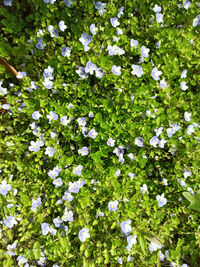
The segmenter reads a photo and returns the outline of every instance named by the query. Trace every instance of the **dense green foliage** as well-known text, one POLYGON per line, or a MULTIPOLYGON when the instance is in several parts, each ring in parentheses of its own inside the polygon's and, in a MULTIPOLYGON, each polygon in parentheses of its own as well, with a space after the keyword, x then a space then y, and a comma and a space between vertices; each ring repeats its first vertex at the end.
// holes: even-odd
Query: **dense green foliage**
POLYGON ((199 25, 194 25, 194 20, 199 14, 199 6, 192 0, 187 10, 182 1, 164 0, 159 2, 147 0, 111 0, 106 3, 105 10, 101 13, 90 0, 73 0, 73 4, 60 0, 47 4, 42 0, 14 0, 11 7, 0 2, 0 55, 19 71, 27 72, 22 83, 0 68, 1 85, 0 98, 3 106, 0 115, 0 162, 1 176, 0 185, 4 180, 11 186, 4 195, 2 184, 0 190, 0 224, 1 232, 0 258, 1 266, 20 266, 19 257, 24 255, 30 266, 91 266, 118 266, 123 261, 122 266, 185 266, 200 266, 199 248, 200 244, 199 213, 199 191, 200 143, 200 118, 198 108, 200 104, 200 52, 199 25), (85 79, 77 70, 80 66, 84 68, 89 60, 104 71, 101 78, 87 72, 85 79), (128 234, 138 236, 131 249, 127 251, 127 237, 120 224, 131 219, 131 230, 128 234), (78 193, 71 192, 74 198, 71 202, 62 198, 72 182, 76 183, 79 178, 83 185, 78 188, 78 193), (48 173, 57 166, 61 169, 59 176, 62 180, 62 184, 56 187, 48 173), (61 227, 56 227, 52 221, 59 216, 62 219, 66 209, 73 212, 73 221, 62 220, 61 227), (48 74, 53 84, 49 90, 44 82, 44 71, 49 66, 53 69, 53 74, 48 74), (80 40, 82 33, 93 36, 87 52, 80 40), (156 22, 156 14, 153 10, 155 3, 162 7, 163 22, 156 22), (108 45, 120 47, 126 53, 109 55, 108 45), (90 237, 82 242, 78 236, 82 228, 88 228, 90 237), (116 29, 111 23, 110 19, 118 16, 121 6, 124 12, 118 18, 120 25, 116 29), (44 142, 36 152, 31 151, 31 141, 40 141, 44 142), (133 65, 142 65, 143 74, 138 77, 137 72, 132 75, 133 65), (15 255, 11 256, 7 253, 8 246, 17 241, 15 255), (161 73, 160 80, 152 78, 152 70, 156 66, 161 73), (118 201, 117 209, 113 212, 108 206, 109 201, 118 201), (47 30, 50 25, 59 30, 57 38, 47 30), (157 198, 164 193, 167 202, 160 207, 157 198), (14 216, 16 223, 9 227, 5 219, 9 216, 14 216), (146 57, 141 58, 141 46, 151 49, 146 57), (113 64, 121 67, 121 75, 115 75, 112 71, 113 64), (52 227, 48 234, 42 232, 43 223, 47 223, 52 227), (82 127, 93 129, 99 134, 92 137, 82 127), (68 47, 72 50, 67 56, 62 56, 62 47, 68 47), (51 111, 58 115, 58 120, 51 120, 47 117, 51 111), (79 164, 83 167, 81 175, 76 175, 74 170, 79 164), (90 32, 90 24, 94 24, 98 29, 96 35, 90 32), (164 127, 156 137, 165 141, 162 145, 155 137, 159 127, 164 127), (81 147, 87 147, 89 155, 82 155, 80 151, 81 147), (33 209, 34 201, 41 197, 41 205, 33 209), (63 32, 58 25, 62 19, 67 27, 63 32), (46 152, 47 147, 55 148, 55 152, 52 156, 46 152), (41 39, 45 45, 42 50, 35 47, 41 39), (60 119, 65 115, 69 121, 64 125, 60 119), (109 137, 116 141, 112 146, 107 143, 109 137), (136 49, 131 43, 131 39, 138 40, 136 49), (38 119, 34 119, 35 110, 41 115, 38 119), (137 145, 138 136, 145 141, 137 145), (151 249, 151 245, 160 244, 157 249, 151 249), (164 79, 167 84, 163 87, 160 81, 164 79), (40 262, 42 249, 44 265, 40 262), (184 89, 182 82, 186 82, 188 88, 184 89), (187 70, 187 75, 182 74, 183 70, 187 70))

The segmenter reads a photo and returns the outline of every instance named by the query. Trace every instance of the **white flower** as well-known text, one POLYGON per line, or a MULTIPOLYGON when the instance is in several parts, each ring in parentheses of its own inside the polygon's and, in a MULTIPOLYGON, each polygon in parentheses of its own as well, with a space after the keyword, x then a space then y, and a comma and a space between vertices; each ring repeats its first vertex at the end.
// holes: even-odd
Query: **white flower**
POLYGON ((107 141, 107 145, 111 147, 114 147, 115 144, 115 140, 114 140, 111 138, 110 137, 107 141))
POLYGON ((89 154, 88 148, 86 147, 82 147, 82 148, 78 150, 79 151, 77 152, 83 156, 85 156, 89 154))
POLYGON ((191 119, 192 118, 190 118, 192 114, 186 111, 184 114, 184 117, 185 121, 189 122, 191 119))
POLYGON ((167 200, 168 199, 164 198, 164 192, 162 195, 158 195, 157 194, 156 199, 158 202, 159 207, 160 207, 164 206, 167 202, 167 200))
POLYGON ((115 18, 111 18, 110 21, 113 27, 115 28, 120 25, 120 24, 117 17, 113 17, 115 18))
POLYGON ((144 194, 145 194, 146 191, 147 193, 148 189, 148 188, 146 184, 143 184, 142 188, 141 186, 140 189, 141 193, 144 194))

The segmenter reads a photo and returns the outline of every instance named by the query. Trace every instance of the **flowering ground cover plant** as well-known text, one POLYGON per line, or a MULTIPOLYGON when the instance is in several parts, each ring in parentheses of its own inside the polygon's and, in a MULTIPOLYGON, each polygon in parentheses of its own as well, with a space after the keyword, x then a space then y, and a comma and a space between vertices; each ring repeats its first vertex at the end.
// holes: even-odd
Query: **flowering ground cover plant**
POLYGON ((18 70, 16 79, 4 70, 4 66, 0 66, 0 98, 1 102, 0 149, 0 261, 3 266, 99 266, 200 266, 200 214, 199 168, 200 144, 200 118, 198 108, 200 104, 200 59, 199 54, 200 4, 193 0, 164 1, 114 0, 105 2, 80 0, 3 0, 0 7, 0 55, 18 70))

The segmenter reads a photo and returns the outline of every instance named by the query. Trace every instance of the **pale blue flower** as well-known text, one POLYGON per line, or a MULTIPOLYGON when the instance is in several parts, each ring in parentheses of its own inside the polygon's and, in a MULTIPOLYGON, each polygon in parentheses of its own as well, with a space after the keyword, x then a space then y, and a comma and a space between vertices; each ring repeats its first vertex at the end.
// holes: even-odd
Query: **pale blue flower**
POLYGON ((41 256, 39 260, 38 262, 37 260, 38 265, 44 267, 46 266, 46 260, 47 260, 44 253, 41 252, 41 256))
POLYGON ((127 262, 131 262, 133 259, 133 257, 132 257, 129 255, 128 254, 127 261, 127 262))
POLYGON ((141 53, 143 57, 148 58, 149 56, 150 49, 145 47, 146 46, 142 46, 141 49, 141 53))
POLYGON ((54 180, 53 183, 55 186, 55 188, 61 187, 63 184, 62 179, 60 178, 58 178, 54 180))
POLYGON ((42 235, 47 235, 50 231, 51 233, 51 226, 47 223, 42 223, 41 226, 42 231, 42 235))
POLYGON ((124 11, 124 6, 122 6, 119 11, 117 17, 119 18, 124 14, 123 9, 124 11))
POLYGON ((64 57, 70 57, 71 52, 71 48, 69 47, 62 47, 61 55, 64 57))
POLYGON ((134 153, 129 153, 128 156, 131 160, 131 161, 135 159, 134 155, 132 154, 134 153))
POLYGON ((91 74, 92 75, 97 68, 97 66, 93 63, 90 61, 89 61, 86 63, 85 72, 91 74))
POLYGON ((91 24, 90 27, 90 31, 93 35, 97 35, 96 34, 98 30, 97 26, 96 28, 95 25, 96 24, 91 24))
POLYGON ((1 86, 2 82, 0 82, 0 95, 6 95, 7 93, 7 89, 1 86))
POLYGON ((98 134, 95 130, 96 129, 91 129, 88 134, 88 136, 92 138, 93 139, 95 139, 98 134))
POLYGON ((195 123, 192 124, 187 127, 187 134, 190 135, 195 132, 195 127, 197 127, 199 126, 195 123))
POLYGON ((58 114, 54 113, 56 112, 50 111, 49 115, 47 115, 47 119, 48 117, 49 121, 56 120, 58 119, 58 114))
POLYGON ((140 77, 144 74, 143 69, 140 65, 134 65, 133 63, 132 67, 133 71, 131 71, 132 76, 133 75, 137 75, 135 76, 140 77))
POLYGON ((44 1, 47 5, 48 3, 53 4, 57 1, 55 0, 44 0, 44 1))
POLYGON ((161 7, 156 4, 155 5, 153 9, 153 10, 156 14, 157 12, 161 12, 161 7))
POLYGON ((182 128, 176 123, 170 123, 171 128, 167 128, 167 131, 166 129, 168 137, 171 137, 174 133, 175 135, 176 131, 178 131, 182 128))
POLYGON ((138 45, 138 41, 133 39, 131 39, 130 42, 130 46, 136 48, 137 48, 138 45))
POLYGON ((130 224, 131 224, 131 220, 128 220, 124 221, 121 223, 120 224, 122 232, 126 235, 127 235, 131 232, 132 228, 130 224))
POLYGON ((200 25, 200 15, 198 15, 193 21, 193 27, 198 27, 196 26, 200 25))
POLYGON ((119 203, 116 199, 115 201, 111 201, 108 203, 108 207, 109 211, 113 211, 116 212, 117 208, 117 207, 119 203))
POLYGON ((54 222, 55 227, 59 228, 63 221, 60 217, 59 215, 58 217, 53 219, 53 224, 54 222))
POLYGON ((116 147, 113 152, 114 153, 118 156, 121 156, 119 155, 124 153, 123 147, 124 148, 123 146, 122 146, 118 146, 120 147, 116 147))
POLYGON ((67 29, 67 26, 66 26, 64 21, 62 19, 59 23, 59 28, 62 32, 66 31, 64 30, 67 29))
POLYGON ((4 0, 4 5, 7 6, 12 6, 12 0, 4 0))
POLYGON ((157 43, 156 41, 156 48, 159 48, 161 44, 162 43, 158 41, 157 43))
POLYGON ((131 236, 133 235, 131 235, 127 237, 127 240, 128 244, 126 248, 128 252, 129 251, 130 251, 133 245, 135 245, 137 242, 137 235, 131 236))
POLYGON ((123 263, 122 257, 118 257, 117 260, 118 263, 122 265, 123 263))
MULTIPOLYGON (((62 197, 63 200, 67 200, 67 201, 71 202, 74 198, 72 194, 70 192, 66 191, 62 197)), ((77 185, 77 187, 79 191, 79 187, 77 185)))
POLYGON ((53 25, 49 25, 51 26, 48 26, 47 30, 48 30, 52 38, 53 37, 58 38, 59 36, 59 30, 58 29, 54 29, 53 25))
POLYGON ((4 196, 11 190, 11 186, 12 185, 8 184, 7 183, 4 179, 0 185, 0 194, 4 195, 4 196))
POLYGON ((105 74, 103 70, 99 68, 98 67, 95 71, 96 77, 99 78, 103 78, 104 74, 105 74))
POLYGON ((116 176, 118 177, 119 176, 121 172, 119 168, 115 173, 116 176))
POLYGON ((64 0, 64 4, 65 3, 67 7, 71 7, 73 5, 73 1, 69 0, 64 0))
POLYGON ((78 150, 78 153, 82 155, 82 156, 86 156, 90 153, 89 152, 87 147, 82 147, 82 148, 78 150))
POLYGON ((159 23, 163 23, 164 22, 163 19, 163 14, 159 13, 156 13, 156 21, 159 23))
POLYGON ((95 8, 99 10, 99 14, 102 15, 104 14, 106 10, 105 11, 106 3, 98 2, 97 2, 95 6, 95 8))
POLYGON ((190 194, 194 195, 194 192, 191 187, 187 187, 187 191, 191 193, 190 194))
POLYGON ((124 161, 123 154, 120 154, 118 158, 118 162, 124 163, 125 159, 124 161))
POLYGON ((53 156, 55 152, 55 149, 52 147, 47 147, 45 153, 47 155, 50 157, 54 157, 53 156))
POLYGON ((43 84, 47 89, 51 89, 53 85, 53 83, 50 79, 49 81, 49 78, 45 78, 43 84))
POLYGON ((160 82, 160 86, 161 88, 165 88, 167 86, 167 82, 164 80, 166 79, 162 79, 160 82))
POLYGON ((135 140, 135 145, 137 145, 139 147, 143 147, 143 145, 144 139, 140 137, 136 137, 135 140))
POLYGON ((148 190, 148 188, 146 184, 143 184, 141 188, 140 186, 140 190, 142 194, 145 194, 148 190))
POLYGON ((181 90, 186 91, 188 88, 188 86, 187 86, 185 81, 182 81, 180 84, 181 90))
POLYGON ((43 39, 40 37, 38 37, 37 40, 36 48, 40 50, 43 50, 45 48, 46 44, 44 42, 43 44, 43 39))
POLYGON ((77 69, 76 72, 82 79, 84 79, 88 77, 88 76, 85 71, 85 68, 83 67, 79 67, 78 71, 77 69))
POLYGON ((63 116, 63 118, 62 116, 60 120, 62 125, 66 126, 70 123, 71 119, 66 116, 63 116))
POLYGON ((24 72, 19 72, 21 71, 18 72, 16 77, 19 79, 21 79, 27 75, 26 72, 22 71, 24 72))
POLYGON ((191 3, 189 0, 185 0, 184 4, 183 5, 186 10, 188 10, 191 3))
POLYGON ((78 235, 78 239, 79 238, 81 242, 85 242, 86 239, 90 237, 89 230, 88 228, 84 228, 80 230, 78 235))
POLYGON ((156 198, 157 202, 158 200, 158 205, 159 207, 163 207, 167 202, 167 200, 164 196, 164 192, 162 195, 157 195, 156 198))
POLYGON ((12 228, 16 223, 17 225, 17 222, 14 216, 8 216, 5 218, 3 218, 3 221, 4 225, 8 227, 8 228, 12 228))
POLYGON ((93 112, 89 112, 88 114, 88 118, 89 117, 93 118, 94 116, 93 112))
POLYGON ((32 113, 32 118, 36 120, 39 120, 40 116, 41 117, 43 116, 38 112, 40 111, 36 111, 32 113))
POLYGON ((92 41, 92 36, 85 33, 82 33, 81 38, 79 38, 79 40, 83 45, 84 46, 88 46, 92 41))
POLYGON ((115 28, 119 26, 120 24, 117 17, 114 17, 110 19, 110 21, 113 27, 115 28))
POLYGON ((8 245, 7 248, 8 251, 6 253, 11 256, 15 256, 16 255, 15 252, 17 246, 17 242, 15 242, 11 245, 8 245))
POLYGON ((50 80, 54 79, 54 76, 52 74, 54 70, 55 69, 50 66, 48 66, 48 67, 44 69, 43 75, 44 79, 47 78, 50 80))
POLYGON ((184 180, 180 179, 179 180, 179 184, 184 187, 186 187, 186 184, 184 180))
POLYGON ((123 33, 122 29, 121 28, 117 28, 117 35, 122 35, 123 33))
POLYGON ((80 179, 77 181, 79 188, 82 188, 86 183, 84 180, 80 179))
POLYGON ((73 216, 73 212, 69 210, 66 208, 63 217, 62 215, 62 220, 66 222, 68 221, 71 222, 74 220, 73 216))
POLYGON ((112 68, 112 73, 119 76, 120 74, 121 76, 121 67, 119 66, 113 65, 112 68))
POLYGON ((47 173, 48 175, 51 179, 55 179, 59 174, 60 173, 56 170, 54 169, 52 170, 51 170, 47 173))
POLYGON ((36 141, 37 142, 31 141, 30 143, 29 150, 34 152, 38 152, 40 149, 40 142, 36 141))
POLYGON ((190 118, 192 114, 186 111, 184 114, 184 117, 185 121, 189 122, 191 119, 192 118, 190 118))
POLYGON ((90 51, 90 47, 87 45, 84 46, 84 50, 86 53, 89 49, 90 51))
POLYGON ((184 174, 184 178, 186 178, 192 175, 192 171, 188 170, 189 171, 184 171, 183 176, 184 174))
POLYGON ((86 120, 88 120, 84 117, 80 117, 82 118, 78 118, 77 121, 79 126, 85 126, 87 122, 86 120))
POLYGON ((163 185, 167 186, 168 184, 168 180, 164 178, 162 179, 163 185))
POLYGON ((161 253, 163 252, 159 251, 160 260, 163 261, 164 261, 165 255, 161 253))
POLYGON ((157 147, 158 143, 159 145, 159 140, 157 136, 155 136, 151 138, 150 141, 150 145, 154 146, 152 147, 157 147))
POLYGON ((79 176, 81 176, 81 174, 83 167, 82 165, 79 165, 73 169, 73 173, 79 176))
POLYGON ((149 250, 152 251, 156 251, 157 249, 161 249, 162 247, 163 246, 152 241, 149 245, 149 250))
POLYGON ((83 126, 82 128, 81 126, 81 131, 84 136, 84 137, 88 137, 88 132, 89 132, 88 128, 83 126))
POLYGON ((51 138, 57 137, 55 136, 58 135, 54 132, 50 132, 50 134, 51 138))
POLYGON ((110 56, 115 55, 121 55, 125 54, 125 51, 116 45, 113 46, 109 45, 107 47, 108 53, 110 56))
POLYGON ((154 67, 152 70, 151 75, 152 76, 154 80, 159 80, 159 76, 163 73, 156 68, 158 67, 154 67))
POLYGON ((159 146, 160 148, 164 148, 165 143, 167 143, 167 141, 166 140, 162 138, 159 142, 159 146))
POLYGON ((135 176, 135 173, 128 173, 128 175, 132 180, 135 176))
POLYGON ((110 137, 107 141, 107 145, 111 147, 114 147, 115 143, 116 140, 115 140, 111 138, 110 137))
POLYGON ((159 137, 162 133, 163 127, 158 127, 160 128, 153 130, 156 132, 156 136, 159 137))
POLYGON ((183 70, 181 74, 181 79, 188 77, 187 76, 187 70, 183 70))
MULTIPOLYGON (((24 255, 21 255, 17 257, 18 265, 22 265, 28 263, 28 261, 25 257, 24 255)), ((28 264, 27 266, 29 266, 28 264)), ((26 267, 25 265, 24 267, 26 267)))
POLYGON ((96 216, 95 218, 97 219, 99 217, 104 217, 104 212, 99 212, 96 216))
POLYGON ((35 211, 33 210, 35 210, 42 205, 41 198, 41 197, 36 198, 38 199, 32 199, 32 205, 31 210, 35 211))

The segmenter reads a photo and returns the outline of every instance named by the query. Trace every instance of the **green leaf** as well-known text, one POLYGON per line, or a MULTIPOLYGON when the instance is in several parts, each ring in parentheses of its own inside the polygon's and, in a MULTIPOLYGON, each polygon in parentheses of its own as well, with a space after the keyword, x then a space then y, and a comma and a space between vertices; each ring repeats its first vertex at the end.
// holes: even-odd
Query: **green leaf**
POLYGON ((190 202, 190 205, 187 207, 190 208, 199 212, 200 212, 200 194, 192 195, 188 192, 184 192, 182 193, 185 198, 190 202))
POLYGON ((144 254, 146 255, 146 248, 147 244, 146 246, 146 240, 143 235, 139 234, 138 238, 140 246, 144 254))

